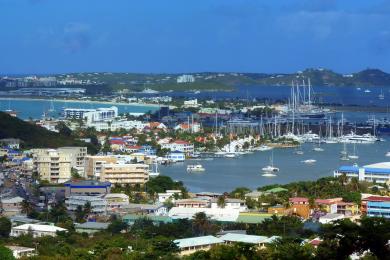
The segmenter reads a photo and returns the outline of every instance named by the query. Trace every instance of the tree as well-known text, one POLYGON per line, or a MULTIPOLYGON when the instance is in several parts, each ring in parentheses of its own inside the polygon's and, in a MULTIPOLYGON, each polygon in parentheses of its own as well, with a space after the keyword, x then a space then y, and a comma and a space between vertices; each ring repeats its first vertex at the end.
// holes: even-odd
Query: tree
POLYGON ((225 207, 225 202, 226 204, 225 197, 223 196, 219 196, 217 202, 218 207, 223 208, 225 207))
POLYGON ((210 222, 210 220, 204 212, 199 212, 195 214, 192 220, 193 228, 194 233, 199 236, 205 235, 208 234, 212 234, 216 232, 218 228, 210 222))
POLYGON ((4 238, 8 238, 11 231, 12 224, 10 220, 8 218, 4 217, 0 217, 0 237, 4 238))
POLYGON ((249 188, 245 187, 239 187, 237 188, 230 193, 231 196, 235 198, 244 199, 245 199, 245 194, 250 192, 251 190, 249 188))
POLYGON ((30 215, 34 209, 33 208, 33 207, 29 201, 25 200, 23 200, 21 204, 21 212, 27 215, 30 215))
POLYGON ((119 234, 122 230, 126 230, 128 226, 127 223, 124 222, 118 219, 114 219, 110 224, 107 229, 112 234, 119 234))
POLYGON ((0 245, 0 259, 5 260, 13 260, 16 258, 13 255, 12 251, 8 248, 4 246, 0 245))

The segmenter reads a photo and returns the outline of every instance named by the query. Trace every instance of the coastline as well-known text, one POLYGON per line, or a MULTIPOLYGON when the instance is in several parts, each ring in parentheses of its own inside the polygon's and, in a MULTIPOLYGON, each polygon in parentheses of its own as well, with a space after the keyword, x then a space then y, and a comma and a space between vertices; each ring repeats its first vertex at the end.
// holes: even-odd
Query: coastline
POLYGON ((57 99, 59 98, 51 99, 40 98, 26 97, 10 97, 0 96, 0 100, 12 100, 33 101, 49 101, 60 102, 79 103, 83 103, 104 104, 109 105, 130 106, 143 106, 157 108, 161 106, 159 104, 145 103, 126 103, 107 101, 93 101, 87 100, 67 99, 57 99))

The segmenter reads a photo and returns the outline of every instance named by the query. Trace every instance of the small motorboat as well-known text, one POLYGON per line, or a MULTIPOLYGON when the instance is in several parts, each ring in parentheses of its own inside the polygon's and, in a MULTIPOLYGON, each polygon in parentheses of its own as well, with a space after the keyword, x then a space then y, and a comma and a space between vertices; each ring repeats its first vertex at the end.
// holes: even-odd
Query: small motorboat
POLYGON ((205 168, 200 164, 197 164, 193 165, 188 165, 187 168, 187 172, 201 172, 205 171, 205 168))
POLYGON ((309 159, 301 161, 306 164, 312 164, 316 163, 316 160, 314 159, 309 159))
POLYGON ((277 174, 269 173, 266 173, 262 174, 262 176, 267 177, 275 177, 276 175, 277 174))

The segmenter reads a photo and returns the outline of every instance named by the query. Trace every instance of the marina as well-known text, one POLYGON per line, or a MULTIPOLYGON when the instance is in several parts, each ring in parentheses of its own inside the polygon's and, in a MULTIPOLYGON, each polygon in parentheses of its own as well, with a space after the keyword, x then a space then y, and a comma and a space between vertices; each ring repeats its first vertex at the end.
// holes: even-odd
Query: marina
POLYGON ((247 187, 253 189, 263 185, 280 184, 284 184, 296 181, 315 180, 322 177, 329 177, 333 176, 333 171, 343 165, 351 165, 355 164, 362 165, 370 164, 390 160, 386 155, 389 150, 389 145, 390 139, 386 138, 384 142, 377 142, 373 144, 356 144, 356 151, 359 151, 359 158, 355 160, 347 161, 340 160, 340 153, 345 145, 346 149, 352 153, 354 144, 321 144, 325 151, 317 153, 312 153, 312 144, 308 143, 301 144, 301 148, 304 154, 298 155, 294 153, 294 148, 273 149, 274 155, 274 164, 279 166, 280 170, 271 178, 264 177, 261 168, 269 164, 271 153, 270 151, 254 151, 254 153, 243 155, 236 159, 222 158, 214 158, 214 160, 202 160, 201 163, 207 170, 203 175, 193 175, 186 174, 187 165, 194 164, 193 160, 160 167, 161 175, 165 175, 170 177, 175 180, 183 181, 190 191, 195 192, 207 191, 220 192, 228 191, 240 186, 247 187), (317 161, 309 165, 300 161, 313 159, 317 161))

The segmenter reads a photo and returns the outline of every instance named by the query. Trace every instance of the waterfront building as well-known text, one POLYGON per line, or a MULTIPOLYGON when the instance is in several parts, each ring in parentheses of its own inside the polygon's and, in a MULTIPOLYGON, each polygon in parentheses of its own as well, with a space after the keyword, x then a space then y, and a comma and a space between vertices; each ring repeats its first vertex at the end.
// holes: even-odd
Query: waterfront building
POLYGON ((51 149, 33 149, 33 172, 37 173, 41 180, 45 180, 51 183, 61 183, 65 182, 71 178, 71 170, 72 162, 70 154, 61 152, 57 150, 51 149))
POLYGON ((178 152, 176 151, 181 152, 187 155, 193 154, 194 150, 194 145, 186 141, 178 140, 175 141, 171 143, 162 143, 160 144, 162 148, 167 149, 168 149, 173 152, 173 151, 178 152))
POLYGON ((138 184, 143 185, 149 180, 149 166, 146 164, 103 164, 100 176, 100 180, 105 181, 111 182, 113 184, 120 185, 124 185, 128 184, 130 185, 134 185, 138 184))
POLYGON ((64 231, 66 232, 68 230, 63 228, 52 225, 31 224, 23 224, 23 225, 12 227, 11 230, 10 236, 13 237, 17 237, 23 235, 31 234, 34 238, 38 237, 47 236, 57 236, 57 232, 64 231))
POLYGON ((89 178, 98 179, 100 178, 100 176, 102 169, 103 164, 113 164, 117 162, 116 158, 112 156, 87 156, 85 159, 85 177, 89 178))
POLYGON ((86 109, 76 108, 66 108, 63 110, 63 114, 66 119, 81 119, 86 120, 87 124, 88 123, 107 120, 113 119, 118 116, 118 108, 114 106, 113 107, 107 108, 86 109))
POLYGON ((192 75, 188 74, 185 74, 178 76, 176 80, 178 84, 179 83, 190 83, 195 82, 195 77, 192 75))
POLYGON ((106 201, 102 195, 94 196, 83 196, 71 195, 65 200, 65 204, 67 208, 67 210, 72 211, 76 211, 79 206, 84 207, 86 203, 90 203, 91 207, 91 213, 96 214, 105 214, 106 212, 106 208, 107 204, 106 201))
POLYGON ((185 153, 178 151, 172 151, 174 152, 170 152, 166 155, 166 159, 173 162, 181 162, 185 160, 186 159, 185 154, 185 153))
POLYGON ((191 238, 177 239, 173 241, 177 245, 180 250, 180 255, 184 256, 185 255, 189 255, 194 253, 197 251, 202 250, 206 251, 210 249, 212 247, 216 245, 222 244, 225 242, 221 239, 210 235, 208 236, 195 237, 191 238))
POLYGON ((334 171, 334 177, 338 177, 345 174, 349 179, 356 178, 360 181, 374 182, 379 183, 387 183, 390 179, 390 162, 382 162, 378 163, 362 166, 364 167, 354 166, 341 166, 338 170, 334 171))
POLYGON ((82 181, 70 181, 65 183, 65 198, 67 198, 71 196, 88 196, 105 195, 110 193, 111 186, 111 182, 103 182, 95 180, 84 180, 82 181))

